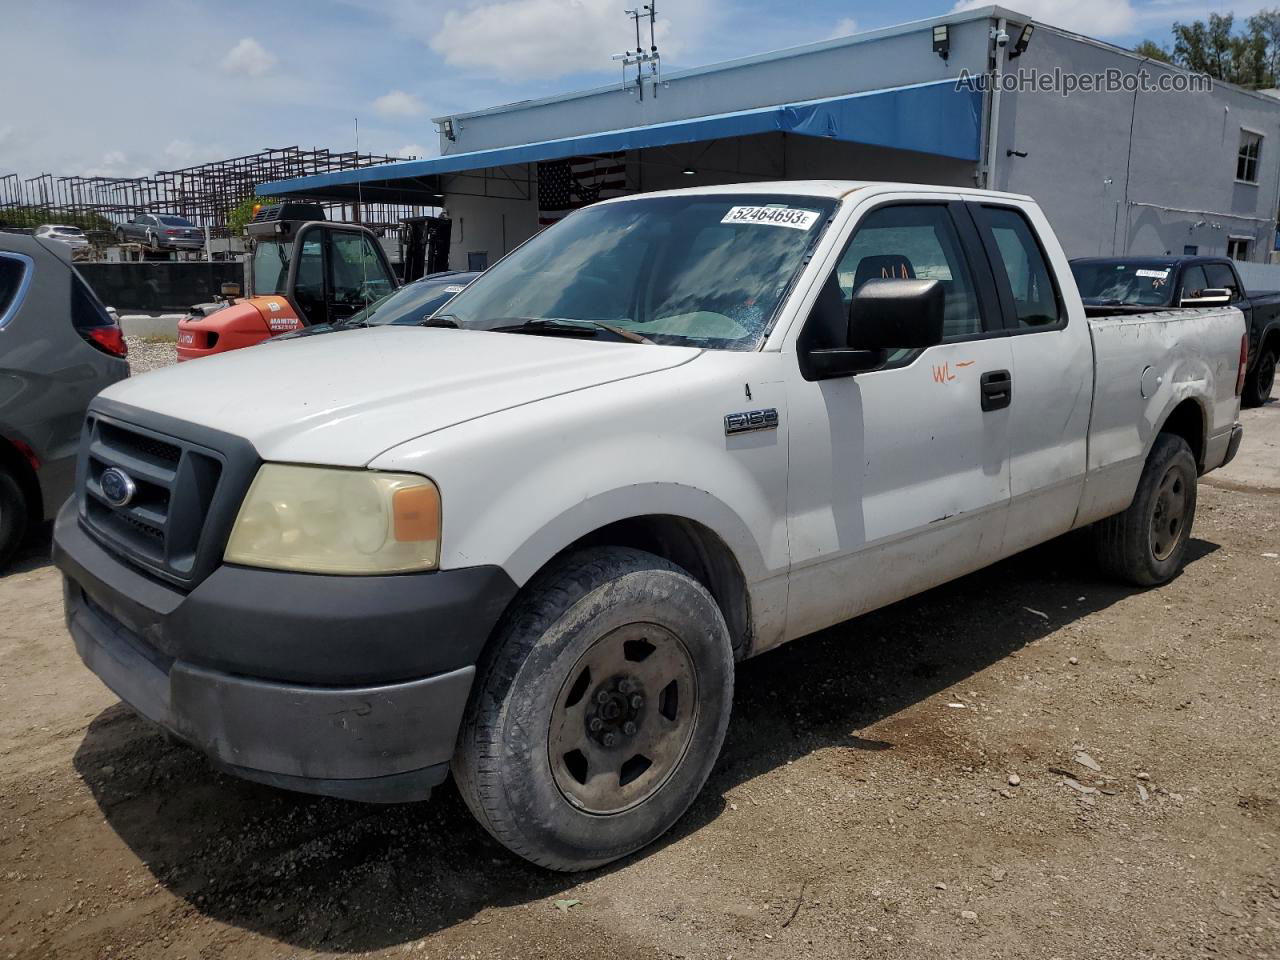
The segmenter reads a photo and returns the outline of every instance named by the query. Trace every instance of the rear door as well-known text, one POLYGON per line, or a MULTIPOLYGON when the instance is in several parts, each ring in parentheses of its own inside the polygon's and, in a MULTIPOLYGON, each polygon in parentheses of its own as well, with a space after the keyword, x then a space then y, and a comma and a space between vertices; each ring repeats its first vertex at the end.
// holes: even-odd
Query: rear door
POLYGON ((969 203, 967 207, 980 232, 995 280, 1012 360, 1009 480, 1011 501, 1003 553, 1007 555, 1065 532, 1073 525, 1083 489, 1094 372, 1091 338, 1079 299, 1073 298, 1075 312, 1070 311, 1056 279, 1070 269, 1067 260, 1039 210, 1013 203, 969 203))
POLYGON ((851 293, 870 278, 930 277, 941 281, 946 294, 943 343, 927 349, 897 351, 880 368, 854 376, 810 382, 797 376, 787 398, 791 427, 789 489, 791 572, 788 636, 798 636, 903 597, 985 565, 1000 554, 1009 495, 1009 409, 1007 393, 998 387, 1012 366, 1009 344, 978 235, 959 200, 941 197, 936 203, 907 198, 879 203, 860 217, 800 334, 798 348, 841 346, 851 293))

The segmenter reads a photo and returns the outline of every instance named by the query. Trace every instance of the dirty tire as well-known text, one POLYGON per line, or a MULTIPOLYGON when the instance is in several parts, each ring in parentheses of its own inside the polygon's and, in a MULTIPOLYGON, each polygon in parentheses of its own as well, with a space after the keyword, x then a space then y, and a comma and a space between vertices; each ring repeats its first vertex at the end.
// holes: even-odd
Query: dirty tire
POLYGON ((1127 510, 1095 524, 1093 531, 1099 564, 1110 574, 1137 586, 1155 586, 1171 580, 1182 567, 1195 513, 1198 469, 1190 447, 1182 437, 1167 433, 1159 434, 1145 464, 1134 499, 1127 510), (1174 533, 1172 520, 1160 508, 1180 489, 1181 500, 1180 515, 1174 533), (1161 536, 1169 538, 1162 542, 1152 529, 1163 521, 1161 536))
POLYGON ((1274 384, 1277 360, 1277 345, 1272 341, 1258 357, 1253 370, 1247 375, 1242 400, 1244 406, 1255 407, 1265 404, 1270 398, 1274 384))
MULTIPOLYGON (((655 555, 629 548, 601 547, 572 553, 536 576, 504 620, 479 666, 452 767, 460 793, 476 818, 492 836, 515 853, 543 867, 563 871, 587 870, 634 852, 658 838, 680 818, 704 785, 722 746, 732 704, 734 665, 729 635, 722 613, 706 589, 680 568, 655 555), (635 636, 651 631, 659 646, 677 639, 682 690, 690 680, 697 694, 684 700, 683 748, 668 751, 661 768, 669 770, 640 800, 615 812, 590 812, 564 788, 566 764, 553 759, 552 746, 562 749, 566 729, 580 730, 573 735, 594 739, 583 747, 593 766, 600 755, 603 770, 630 747, 604 749, 583 725, 564 723, 565 703, 584 703, 587 711, 608 700, 605 682, 621 682, 598 674, 583 682, 584 668, 621 636, 635 636)), ((663 708, 647 681, 640 680, 644 710, 631 727, 636 742, 652 734, 663 708)), ((623 798, 623 773, 613 781, 623 798)), ((653 685, 664 683, 656 673, 653 685)))
POLYGON ((28 521, 28 509, 25 497, 17 480, 8 470, 0 466, 0 572, 8 564, 24 537, 28 521))

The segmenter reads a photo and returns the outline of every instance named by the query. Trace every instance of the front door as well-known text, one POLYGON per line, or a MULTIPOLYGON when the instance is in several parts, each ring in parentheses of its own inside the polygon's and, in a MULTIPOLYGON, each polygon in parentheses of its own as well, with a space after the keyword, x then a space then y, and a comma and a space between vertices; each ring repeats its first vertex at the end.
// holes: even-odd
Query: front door
POLYGON ((944 343, 924 350, 897 351, 878 369, 849 377, 812 382, 796 377, 789 392, 790 438, 789 500, 791 572, 787 635, 792 638, 881 606, 989 563, 1000 555, 1009 496, 1009 396, 999 388, 1013 366, 1008 337, 1004 335, 993 283, 974 225, 959 202, 888 202, 862 215, 800 336, 798 347, 841 346, 851 292, 869 279, 883 277, 939 279, 945 291, 944 343))

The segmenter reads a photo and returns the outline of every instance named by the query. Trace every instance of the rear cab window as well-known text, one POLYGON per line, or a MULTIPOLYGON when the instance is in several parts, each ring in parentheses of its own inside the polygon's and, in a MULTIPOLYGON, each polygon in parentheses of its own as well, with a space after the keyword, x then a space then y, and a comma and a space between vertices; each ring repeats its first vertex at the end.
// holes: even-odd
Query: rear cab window
POLYGON ((1213 263, 1205 265, 1205 272, 1208 288, 1225 289, 1229 290, 1233 301, 1240 299, 1242 294, 1234 270, 1228 265, 1224 263, 1213 263))
POLYGON ((1029 332, 1059 328, 1065 324, 1066 315, 1061 296, 1039 239, 1022 211, 1015 208, 983 204, 971 208, 982 232, 1010 328, 1014 332, 1029 332))

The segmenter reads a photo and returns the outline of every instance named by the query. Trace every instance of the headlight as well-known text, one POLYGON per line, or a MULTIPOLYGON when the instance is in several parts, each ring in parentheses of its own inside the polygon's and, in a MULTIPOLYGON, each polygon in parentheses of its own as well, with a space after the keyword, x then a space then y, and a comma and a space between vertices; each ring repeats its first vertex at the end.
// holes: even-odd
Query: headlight
POLYGON ((384 574, 435 569, 438 562, 441 519, 439 491, 433 482, 421 476, 354 469, 323 468, 269 463, 260 468, 239 511, 224 557, 227 562, 286 570, 344 574, 384 574))

